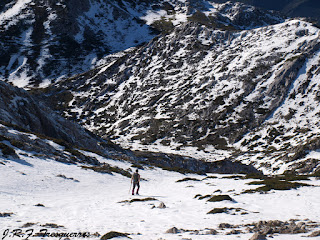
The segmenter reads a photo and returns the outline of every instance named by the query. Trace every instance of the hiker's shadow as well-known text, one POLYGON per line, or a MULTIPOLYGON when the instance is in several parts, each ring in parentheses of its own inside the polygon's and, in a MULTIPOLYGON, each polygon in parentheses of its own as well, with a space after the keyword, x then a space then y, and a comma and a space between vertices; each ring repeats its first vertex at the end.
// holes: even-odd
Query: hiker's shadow
POLYGON ((33 165, 26 161, 22 159, 16 158, 11 158, 7 160, 12 161, 20 164, 23 165, 31 167, 33 167, 33 165))

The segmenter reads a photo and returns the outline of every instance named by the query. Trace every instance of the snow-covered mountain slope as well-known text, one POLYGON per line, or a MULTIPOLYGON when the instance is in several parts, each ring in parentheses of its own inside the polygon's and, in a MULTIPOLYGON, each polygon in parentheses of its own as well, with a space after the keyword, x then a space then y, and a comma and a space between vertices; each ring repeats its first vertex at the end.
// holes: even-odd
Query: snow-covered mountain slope
POLYGON ((17 86, 27 88, 47 86, 53 81, 89 70, 98 64, 100 59, 106 55, 140 45, 151 40, 159 31, 168 32, 181 23, 187 21, 196 21, 216 27, 239 28, 250 28, 282 21, 280 17, 271 14, 242 4, 234 4, 228 3, 220 5, 210 1, 198 0, 200 1, 178 0, 171 1, 159 0, 148 1, 140 0, 133 1, 117 0, 67 0, 47 1, 23 0, 12 0, 0 2, 0 79, 12 83, 17 86))
POLYGON ((26 1, 9 1, 4 5, 0 14, 1 48, 1 79, 9 81, 20 87, 36 86, 49 83, 53 79, 85 71, 94 65, 97 59, 113 51, 118 51, 142 43, 151 39, 148 27, 139 20, 139 9, 143 7, 126 1, 126 8, 122 8, 122 1, 91 1, 87 0, 67 1, 63 0, 53 1, 26 1), (126 34, 130 32, 132 35, 126 34))
MULTIPOLYGON (((247 184, 256 180, 217 174, 208 176, 186 175, 154 168, 145 167, 139 171, 142 179, 140 191, 140 196, 131 196, 128 192, 130 188, 130 178, 117 174, 110 175, 96 172, 83 168, 84 164, 68 165, 47 159, 24 157, 25 164, 0 158, 0 237, 6 239, 21 239, 17 237, 12 237, 14 229, 21 229, 21 233, 33 235, 29 238, 46 239, 50 237, 33 237, 38 233, 58 234, 87 233, 91 235, 90 239, 103 239, 101 236, 112 231, 120 232, 135 240, 165 239, 170 240, 186 239, 201 240, 234 240, 238 239, 249 240, 256 232, 267 233, 267 239, 282 240, 299 240, 311 235, 317 236, 319 232, 320 203, 318 199, 320 193, 319 181, 313 178, 309 181, 305 180, 296 182, 312 185, 284 191, 274 190, 264 193, 244 193, 244 191, 260 187, 247 184), (207 200, 217 195, 228 200, 219 201, 207 200), (159 208, 160 204, 164 202, 165 208, 159 208)), ((114 167, 135 170, 129 163, 102 158, 92 153, 82 152, 114 167)), ((84 239, 73 234, 69 239, 84 239)), ((62 235, 54 235, 58 238, 67 239, 62 235)))
MULTIPOLYGON (((48 89, 47 99, 52 93, 54 105, 65 108, 64 115, 80 122, 87 128, 102 136, 112 136, 115 141, 122 145, 136 149, 171 152, 212 160, 239 157, 243 161, 254 163, 261 169, 271 172, 283 171, 290 167, 285 162, 291 162, 306 157, 295 153, 299 149, 313 141, 312 150, 320 148, 318 141, 318 101, 319 89, 318 85, 319 51, 319 29, 307 22, 299 20, 289 20, 283 23, 249 30, 235 31, 223 31, 195 23, 187 23, 177 28, 170 34, 156 38, 144 47, 107 58, 105 64, 93 70, 66 80, 48 89), (69 94, 65 102, 58 94, 69 94), (267 156, 271 163, 266 163, 267 156)), ((312 172, 318 163, 306 171, 312 172)))

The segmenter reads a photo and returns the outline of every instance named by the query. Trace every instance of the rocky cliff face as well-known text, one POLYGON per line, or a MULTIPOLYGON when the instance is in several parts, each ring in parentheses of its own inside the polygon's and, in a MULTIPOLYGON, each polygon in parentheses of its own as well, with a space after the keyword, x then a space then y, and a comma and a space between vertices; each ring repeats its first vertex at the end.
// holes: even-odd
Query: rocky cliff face
POLYGON ((292 121, 302 120, 294 126, 304 130, 308 120, 299 106, 303 106, 316 117, 317 110, 316 103, 318 88, 315 80, 318 66, 317 58, 319 51, 319 29, 306 22, 297 19, 274 25, 248 30, 227 31, 213 28, 193 22, 184 24, 177 28, 170 34, 156 38, 144 47, 106 59, 105 65, 83 74, 61 82, 48 91, 60 101, 55 101, 64 111, 65 116, 76 119, 89 129, 101 136, 112 136, 118 143, 131 148, 170 152, 208 159, 223 159, 231 157, 256 164, 267 171, 281 171, 281 166, 288 166, 285 154, 292 154, 303 139, 308 139, 316 133, 317 123, 308 123, 311 127, 304 131, 290 130, 296 134, 287 136, 292 121), (59 93, 69 96, 64 102, 61 97, 57 97, 59 93), (296 102, 299 91, 303 101, 296 102), (307 88, 315 97, 306 94, 307 88))
POLYGON ((113 156, 128 155, 128 153, 119 147, 94 135, 77 124, 63 118, 55 113, 37 98, 33 97, 24 90, 0 81, 0 150, 3 150, 1 155, 10 156, 19 159, 19 154, 24 154, 47 158, 53 158, 59 161, 68 162, 75 162, 82 161, 93 164, 99 164, 94 158, 87 157, 79 152, 80 149, 95 152, 107 156, 113 156))

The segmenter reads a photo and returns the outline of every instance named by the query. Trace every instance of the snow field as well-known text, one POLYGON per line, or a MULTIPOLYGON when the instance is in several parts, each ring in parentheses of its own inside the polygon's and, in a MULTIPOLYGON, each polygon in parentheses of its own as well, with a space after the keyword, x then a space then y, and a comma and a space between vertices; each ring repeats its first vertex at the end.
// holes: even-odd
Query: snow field
MULTIPOLYGON (((188 175, 156 169, 150 169, 140 170, 141 178, 146 179, 141 182, 140 196, 133 196, 129 194, 130 182, 129 178, 116 174, 112 175, 97 173, 91 170, 85 170, 76 165, 69 165, 45 159, 24 157, 24 161, 4 160, 5 165, 0 165, 0 213, 13 212, 13 216, 0 218, 0 237, 5 229, 21 228, 25 223, 35 223, 28 228, 42 229, 41 225, 53 223, 64 227, 50 230, 56 232, 85 232, 105 234, 110 231, 116 231, 131 234, 132 239, 148 240, 153 239, 181 239, 185 238, 198 239, 249 239, 252 234, 224 235, 229 229, 223 230, 217 229, 220 223, 239 224, 244 224, 256 222, 260 220, 276 220, 287 221, 292 219, 320 221, 320 204, 317 198, 320 193, 320 187, 303 187, 296 190, 272 192, 268 194, 240 194, 243 190, 256 188, 245 184, 253 180, 238 180, 222 178, 227 175, 219 175, 214 179, 204 179, 206 176, 188 175), (208 228, 218 230, 219 235, 194 235, 188 232, 176 234, 166 234, 166 230, 173 227, 188 230, 199 230, 201 234, 208 228), (194 198, 198 194, 204 195, 213 194, 227 194, 235 201, 211 202, 194 198), (207 214, 211 209, 224 207, 231 208, 241 208, 249 214, 207 214), (134 202, 130 203, 122 201, 151 197, 159 201, 134 202), (195 178, 203 181, 195 181, 175 182, 188 177, 195 178), (152 208, 153 205, 157 206, 162 202, 168 207, 164 209, 152 208), (44 207, 34 206, 41 203, 44 207), (57 176, 64 175, 67 179, 57 176)), ((99 161, 126 169, 132 166, 128 163, 106 159, 90 153, 86 154, 97 157, 99 161)), ((291 235, 290 239, 300 239, 307 234, 291 235)), ((274 239, 289 239, 287 235, 275 235, 274 239)), ((319 185, 319 181, 313 179, 309 184, 319 185)))

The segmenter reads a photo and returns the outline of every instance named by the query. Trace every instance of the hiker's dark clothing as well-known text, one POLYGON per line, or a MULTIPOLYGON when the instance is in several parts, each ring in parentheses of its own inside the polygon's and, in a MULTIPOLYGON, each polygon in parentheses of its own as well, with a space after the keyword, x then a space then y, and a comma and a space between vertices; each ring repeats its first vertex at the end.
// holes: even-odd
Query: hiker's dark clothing
POLYGON ((133 182, 133 191, 137 185, 137 188, 138 186, 137 193, 138 191, 140 187, 140 186, 139 182, 133 182))
POLYGON ((137 194, 139 194, 140 184, 139 185, 140 181, 140 175, 136 172, 135 172, 132 177, 133 187, 132 191, 132 195, 134 195, 135 186, 136 187, 137 187, 136 195, 137 194))
POLYGON ((133 177, 133 183, 138 183, 140 179, 140 175, 138 173, 134 173, 132 179, 133 177))

